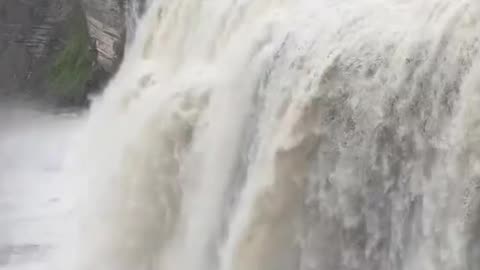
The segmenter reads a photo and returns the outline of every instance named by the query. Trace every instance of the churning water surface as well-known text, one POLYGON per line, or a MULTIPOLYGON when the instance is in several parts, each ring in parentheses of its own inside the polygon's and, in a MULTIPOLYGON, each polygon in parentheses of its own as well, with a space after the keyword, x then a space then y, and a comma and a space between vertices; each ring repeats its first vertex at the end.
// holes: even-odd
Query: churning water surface
POLYGON ((62 269, 95 270, 476 270, 480 268, 480 221, 479 217, 480 151, 480 8, 477 0, 152 0, 138 22, 121 67, 103 94, 95 100, 69 161, 68 181, 82 183, 78 207, 79 229, 70 266, 62 269))

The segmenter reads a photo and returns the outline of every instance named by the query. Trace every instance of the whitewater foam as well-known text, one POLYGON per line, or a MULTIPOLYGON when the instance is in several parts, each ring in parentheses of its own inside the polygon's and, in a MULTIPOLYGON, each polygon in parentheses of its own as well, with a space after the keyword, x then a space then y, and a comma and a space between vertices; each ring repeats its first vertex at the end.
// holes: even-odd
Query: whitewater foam
POLYGON ((88 183, 82 219, 82 250, 76 269, 128 270, 137 269, 215 270, 349 269, 368 270, 406 269, 410 270, 473 269, 478 268, 478 182, 480 178, 478 54, 480 29, 478 4, 474 1, 426 0, 422 1, 372 0, 240 0, 204 1, 196 0, 152 1, 138 25, 136 33, 118 73, 92 107, 90 118, 76 156, 77 176, 88 183))

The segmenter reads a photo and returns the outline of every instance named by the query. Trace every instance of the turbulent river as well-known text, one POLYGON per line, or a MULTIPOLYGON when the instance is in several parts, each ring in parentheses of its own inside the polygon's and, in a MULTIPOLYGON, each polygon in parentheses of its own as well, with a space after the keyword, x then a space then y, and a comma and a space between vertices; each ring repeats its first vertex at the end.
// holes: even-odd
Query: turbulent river
POLYGON ((61 269, 92 270, 478 270, 480 266, 480 4, 474 0, 152 0, 139 21, 122 65, 102 96, 96 98, 70 161, 69 180, 84 184, 79 201, 79 231, 70 266, 61 269))
POLYGON ((56 270, 62 256, 64 248, 70 247, 76 226, 74 207, 76 193, 74 188, 76 184, 63 176, 64 162, 68 154, 68 149, 80 127, 81 118, 70 113, 59 113, 38 109, 30 103, 7 100, 2 95, 0 102, 0 270, 56 270))

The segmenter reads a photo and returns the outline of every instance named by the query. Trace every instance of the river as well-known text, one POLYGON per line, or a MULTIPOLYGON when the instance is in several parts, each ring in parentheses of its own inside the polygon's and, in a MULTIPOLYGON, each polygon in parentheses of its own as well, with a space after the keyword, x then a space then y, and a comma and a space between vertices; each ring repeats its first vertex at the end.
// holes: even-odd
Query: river
POLYGON ((73 211, 75 194, 72 189, 73 185, 67 177, 63 177, 63 170, 69 146, 80 122, 78 115, 70 113, 55 113, 50 110, 44 110, 25 102, 3 100, 0 104, 0 269, 17 270, 50 270, 56 268, 59 252, 71 237, 75 229, 73 211))
POLYGON ((2 125, 1 223, 7 232, 1 252, 3 264, 16 265, 57 257, 71 264, 62 270, 480 270, 480 3, 472 0, 152 0, 139 22, 117 73, 93 104, 79 130, 74 117, 28 113, 2 125), (66 151, 70 153, 66 171, 61 166, 66 151), (71 151, 67 151, 69 138, 77 132, 71 151), (78 224, 78 234, 67 232, 75 226, 68 223, 78 224), (58 255, 64 244, 71 251, 58 255))

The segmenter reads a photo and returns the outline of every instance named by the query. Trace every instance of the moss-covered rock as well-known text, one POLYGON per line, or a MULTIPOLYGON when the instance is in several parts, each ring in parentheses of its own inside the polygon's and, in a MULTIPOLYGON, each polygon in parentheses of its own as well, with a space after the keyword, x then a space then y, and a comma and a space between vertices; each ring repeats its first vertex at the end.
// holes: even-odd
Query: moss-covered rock
POLYGON ((77 104, 82 103, 86 100, 87 94, 89 90, 88 83, 91 79, 94 71, 95 63, 95 56, 90 46, 90 39, 85 19, 82 14, 75 14, 68 22, 68 34, 63 48, 56 56, 50 69, 48 79, 50 87, 49 93, 55 98, 63 102, 77 104))
POLYGON ((38 0, 32 1, 2 0, 0 4, 0 71, 0 96, 9 95, 17 95, 52 102, 63 105, 75 105, 84 103, 89 92, 102 89, 106 82, 116 70, 122 58, 125 39, 125 13, 130 0, 38 0))

